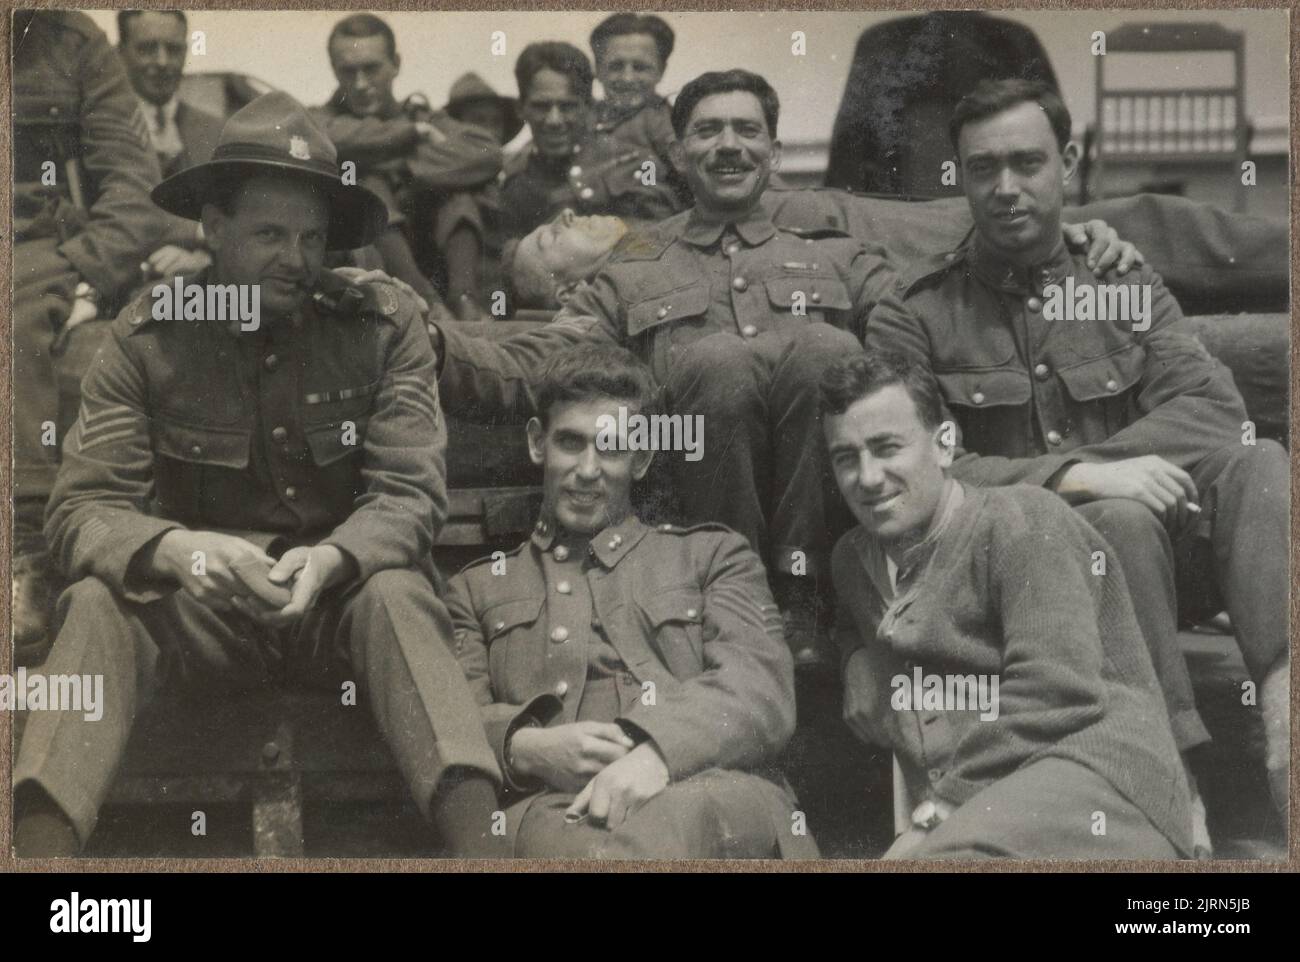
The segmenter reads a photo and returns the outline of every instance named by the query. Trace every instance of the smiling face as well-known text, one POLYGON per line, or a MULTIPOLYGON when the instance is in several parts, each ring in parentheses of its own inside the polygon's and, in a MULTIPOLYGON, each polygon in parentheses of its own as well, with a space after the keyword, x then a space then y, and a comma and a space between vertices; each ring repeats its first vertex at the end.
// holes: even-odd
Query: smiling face
POLYGON ((167 103, 177 91, 186 60, 187 50, 185 26, 179 17, 166 13, 145 11, 130 17, 127 21, 127 35, 120 40, 119 52, 131 84, 139 96, 153 104, 162 105, 167 103))
POLYGON ((243 183, 229 213, 210 203, 203 208, 203 227, 213 258, 213 282, 222 284, 259 285, 261 310, 271 316, 287 316, 297 311, 312 291, 323 265, 330 211, 325 197, 317 189, 302 180, 271 176, 256 176, 243 183))
POLYGON ((400 68, 400 57, 394 53, 390 56, 386 40, 382 35, 360 37, 338 36, 329 44, 329 53, 332 67, 342 93, 344 108, 357 117, 380 115, 389 112, 394 104, 393 85, 400 68))
POLYGON ((656 86, 662 77, 664 70, 654 38, 647 34, 627 34, 609 37, 596 64, 596 71, 610 106, 620 110, 632 110, 641 107, 655 91, 656 86))
POLYGON ((824 432, 837 485, 853 515, 866 530, 887 545, 908 545, 922 539, 940 505, 946 477, 945 470, 952 462, 952 449, 940 443, 943 427, 927 428, 918 413, 916 405, 902 383, 889 384, 852 403, 842 414, 824 416, 824 432))
POLYGON ((527 427, 530 456, 533 463, 543 467, 543 513, 561 527, 575 534, 592 535, 623 520, 631 511, 631 485, 646 475, 652 455, 647 451, 628 451, 623 443, 613 450, 601 450, 596 443, 604 415, 612 416, 617 424, 620 405, 635 409, 635 402, 609 398, 554 403, 550 408, 547 428, 543 428, 540 419, 532 418, 527 427))
POLYGON ((958 139, 964 189, 977 229, 984 240, 1015 263, 1032 264, 1047 259, 1060 239, 1064 187, 1078 166, 1078 147, 1070 142, 1062 153, 1047 115, 1036 102, 1025 102, 963 126, 958 139))
POLYGON ((530 128, 534 145, 544 158, 556 160, 568 160, 586 125, 588 117, 588 105, 585 99, 575 92, 570 78, 564 74, 548 69, 540 69, 529 81, 527 95, 521 100, 521 113, 530 128))
POLYGON ((675 165, 690 185, 696 203, 704 212, 724 216, 742 212, 757 204, 779 162, 781 144, 771 136, 759 98, 747 91, 729 91, 703 97, 695 107, 686 124, 683 138, 673 151, 675 165))

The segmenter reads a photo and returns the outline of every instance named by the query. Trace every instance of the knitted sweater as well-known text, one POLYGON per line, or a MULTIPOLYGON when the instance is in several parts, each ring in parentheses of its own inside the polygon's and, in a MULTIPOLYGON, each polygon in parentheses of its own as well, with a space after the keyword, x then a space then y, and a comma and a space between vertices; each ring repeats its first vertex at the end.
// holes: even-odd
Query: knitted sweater
MULTIPOLYGON (((1098 773, 1135 806, 1183 853, 1191 852, 1189 795, 1164 705, 1117 558, 1101 536, 1057 496, 1038 487, 964 488, 952 481, 931 534, 903 557, 892 589, 881 547, 859 526, 843 536, 833 552, 832 566, 839 607, 835 636, 845 658, 864 647, 872 684, 865 693, 874 739, 894 750, 914 797, 931 796, 958 807, 993 782, 1042 757, 1070 758, 1098 773), (922 698, 903 703, 899 678, 912 679, 920 675, 998 677, 997 712, 943 708, 922 698)), ((1079 819, 1096 824, 1095 813, 1080 811, 1079 819)))

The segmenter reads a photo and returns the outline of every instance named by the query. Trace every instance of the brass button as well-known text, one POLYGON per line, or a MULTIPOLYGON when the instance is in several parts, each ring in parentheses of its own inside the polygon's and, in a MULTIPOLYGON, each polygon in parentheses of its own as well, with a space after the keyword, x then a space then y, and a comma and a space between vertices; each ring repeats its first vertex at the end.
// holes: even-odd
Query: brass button
POLYGON ((752 338, 756 336, 758 332, 757 328, 753 325, 745 325, 741 330, 742 335, 747 338, 752 338))
POLYGON ((1027 309, 1033 312, 1037 312, 1041 311, 1043 304, 1041 299, 1035 296, 1031 296, 1026 301, 1026 305, 1027 309))
POLYGON ((556 561, 564 561, 568 558, 569 552, 568 548, 563 545, 557 545, 554 550, 554 556, 556 561))
POLYGON ((559 594, 567 595, 571 593, 572 590, 570 582, 566 580, 561 580, 556 585, 556 589, 559 594))
POLYGON ((1034 367, 1034 374, 1037 379, 1042 380, 1046 380, 1050 374, 1050 370, 1047 364, 1043 363, 1040 363, 1034 367))
POLYGON ((568 640, 569 634, 568 630, 563 626, 558 626, 552 631, 550 636, 552 641, 556 643, 562 643, 568 640))
POLYGON ((200 445, 195 445, 191 447, 191 454, 196 457, 202 455, 202 449, 200 445))
POLYGON ((686 617, 689 619, 693 619, 698 617, 698 610, 694 608, 688 608, 685 613, 686 617))
POLYGON ((1117 381, 1113 379, 1109 379, 1106 383, 1105 386, 1107 390, 1113 392, 1118 389, 1118 385, 1117 381))
POLYGON ((811 293, 810 299, 815 303, 819 303, 821 300, 821 296, 819 292, 815 291, 811 293))
POLYGON ((594 190, 589 187, 584 187, 579 192, 579 197, 585 200, 591 199, 594 195, 594 190))
POLYGON ((985 401, 986 397, 984 393, 977 391, 971 395, 971 400, 974 404, 979 405, 985 401))
POLYGON ((269 371, 274 371, 278 368, 279 364, 278 356, 274 354, 270 354, 264 358, 264 368, 269 371))
POLYGON ((958 257, 957 253, 953 252, 949 252, 944 255, 944 259, 949 262, 953 261, 958 257))
POLYGON ((744 292, 748 287, 748 281, 743 277, 736 277, 732 282, 733 289, 738 292, 744 292))
POLYGON ((570 168, 569 173, 569 177, 577 178, 581 176, 583 172, 583 168, 579 165, 575 165, 570 168))
POLYGON ((1062 442, 1062 436, 1057 430, 1050 430, 1047 434, 1047 440, 1050 445, 1060 445, 1062 442))
POLYGON ((663 319, 667 317, 669 311, 668 307, 660 307, 656 313, 656 315, 659 319, 663 319))
POLYGON ((567 681, 561 681, 556 684, 554 691, 557 696, 562 697, 566 694, 569 688, 567 681))
POLYGON ((943 776, 942 770, 935 768, 937 769, 930 769, 927 774, 931 781, 936 782, 940 780, 943 776))
POLYGON ((285 497, 289 500, 296 500, 297 494, 296 487, 290 486, 285 488, 285 497))
POLYGON ((288 433, 287 429, 281 426, 277 426, 272 430, 271 435, 272 439, 277 443, 283 444, 288 438, 288 433))
POLYGON ((726 253, 730 255, 734 255, 740 251, 740 244, 736 242, 733 242, 726 246, 726 253))
POLYGON ((505 620, 500 620, 495 623, 493 630, 495 632, 499 632, 504 629, 505 625, 505 620))
POLYGON ((673 525, 669 523, 664 523, 659 525, 659 531, 669 531, 673 530, 673 525))

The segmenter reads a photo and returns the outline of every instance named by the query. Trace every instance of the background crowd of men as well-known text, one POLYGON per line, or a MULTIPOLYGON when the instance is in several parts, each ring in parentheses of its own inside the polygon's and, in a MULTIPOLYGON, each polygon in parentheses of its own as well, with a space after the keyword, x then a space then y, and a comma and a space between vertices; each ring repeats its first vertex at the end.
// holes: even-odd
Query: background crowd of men
POLYGON ((16 767, 20 851, 68 853, 86 844, 140 706, 162 685, 253 684, 324 660, 358 677, 419 805, 452 852, 476 856, 654 857, 816 855, 777 763, 795 722, 793 667, 827 662, 832 581, 848 725, 896 753, 916 809, 892 856, 1178 857, 1210 850, 1189 752, 1206 741, 1175 634, 1190 597, 1228 613, 1261 699, 1270 783, 1284 806, 1288 747, 1287 453, 1275 442, 1242 440, 1247 411, 1228 371, 1199 344, 1153 266, 1103 222, 1066 215, 1064 187, 1078 167, 1068 111, 1048 84, 1012 77, 969 90, 950 123, 974 232, 945 250, 902 264, 848 193, 792 190, 780 182, 779 95, 760 75, 739 68, 700 75, 669 103, 656 91, 675 41, 662 18, 617 13, 592 32, 591 54, 560 40, 529 44, 516 59, 517 100, 465 74, 442 109, 392 93, 402 60, 393 30, 369 13, 341 18, 326 45, 338 88, 317 107, 269 92, 224 120, 179 100, 189 30, 182 12, 122 11, 117 52, 82 14, 46 11, 15 15, 15 630, 20 656, 54 642, 47 669, 105 674, 115 704, 98 727, 57 712, 30 722, 16 767), (545 496, 533 535, 503 563, 472 566, 442 591, 430 555, 447 512, 445 415, 524 423, 545 496), (889 709, 889 678, 918 666, 1005 678, 1002 725, 979 727, 968 714, 889 709), (261 286, 263 329, 170 325, 151 311, 150 284, 170 278, 261 286), (1144 284, 1155 291, 1150 328, 1045 321, 1045 288, 1065 281, 1144 284), (706 458, 598 448, 594 424, 621 406, 705 418, 706 458), (554 321, 500 341, 475 335, 459 322, 551 311, 554 321), (1097 550, 1114 555, 1104 587, 1086 574, 1097 550), (501 149, 527 124, 531 143, 510 158, 501 149), (1112 819, 1103 845, 1090 818, 1100 809, 1112 819))

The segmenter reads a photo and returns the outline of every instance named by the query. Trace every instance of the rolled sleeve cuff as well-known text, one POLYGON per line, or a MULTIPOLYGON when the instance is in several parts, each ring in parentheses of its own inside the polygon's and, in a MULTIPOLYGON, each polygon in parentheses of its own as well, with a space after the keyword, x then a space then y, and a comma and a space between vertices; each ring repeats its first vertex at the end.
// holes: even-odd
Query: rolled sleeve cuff
POLYGON ((630 715, 617 719, 620 726, 644 733, 646 739, 652 741, 662 757, 668 769, 670 780, 677 781, 683 779, 716 763, 716 759, 707 756, 706 752, 701 750, 698 735, 667 717, 653 715, 648 708, 645 712, 634 710, 630 715))
POLYGON ((525 792, 537 789, 541 783, 520 777, 507 761, 507 750, 510 739, 521 727, 544 727, 563 711, 563 704, 556 696, 546 693, 535 697, 510 715, 485 721, 485 726, 489 742, 495 754, 506 787, 516 791, 525 792))

